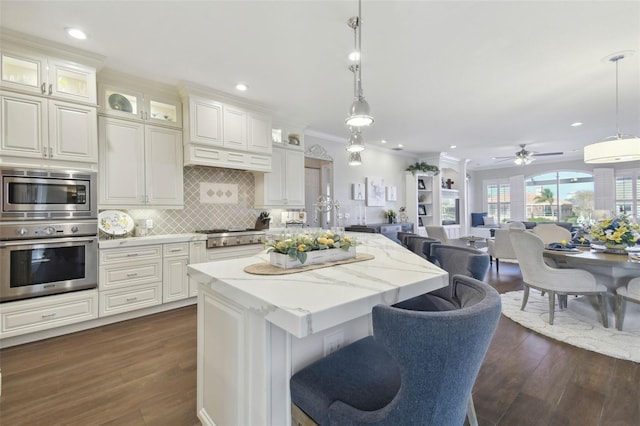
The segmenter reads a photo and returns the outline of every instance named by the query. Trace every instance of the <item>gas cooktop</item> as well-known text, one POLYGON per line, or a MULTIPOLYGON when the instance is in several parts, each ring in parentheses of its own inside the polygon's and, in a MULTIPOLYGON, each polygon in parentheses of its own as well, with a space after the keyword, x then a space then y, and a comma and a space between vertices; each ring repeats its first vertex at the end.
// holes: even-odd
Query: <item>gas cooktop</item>
POLYGON ((207 234, 207 248, 215 248, 229 246, 234 246, 254 244, 261 244, 266 231, 261 230, 240 228, 230 228, 228 229, 222 229, 200 230, 194 231, 197 233, 207 234))
POLYGON ((257 229, 237 228, 229 228, 227 229, 219 229, 201 230, 197 230, 195 231, 196 233, 211 234, 237 233, 242 232, 249 232, 264 233, 264 231, 256 230, 257 229))

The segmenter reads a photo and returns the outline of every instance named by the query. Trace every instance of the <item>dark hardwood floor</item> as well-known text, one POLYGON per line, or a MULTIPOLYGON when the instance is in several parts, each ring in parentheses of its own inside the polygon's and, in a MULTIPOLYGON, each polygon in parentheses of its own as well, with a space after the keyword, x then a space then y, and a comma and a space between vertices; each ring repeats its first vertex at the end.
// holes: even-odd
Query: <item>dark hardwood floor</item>
MULTIPOLYGON (((193 306, 47 340, 0 350, 3 385, 0 403, 0 425, 197 425, 196 405, 196 308, 193 306)), ((533 425, 628 426, 640 424, 640 364, 619 360, 573 347, 534 333, 503 317, 500 323, 474 388, 474 400, 480 425, 533 425)), ((487 280, 501 292, 522 288, 521 276, 517 265, 502 263, 498 274, 493 265, 487 280)))

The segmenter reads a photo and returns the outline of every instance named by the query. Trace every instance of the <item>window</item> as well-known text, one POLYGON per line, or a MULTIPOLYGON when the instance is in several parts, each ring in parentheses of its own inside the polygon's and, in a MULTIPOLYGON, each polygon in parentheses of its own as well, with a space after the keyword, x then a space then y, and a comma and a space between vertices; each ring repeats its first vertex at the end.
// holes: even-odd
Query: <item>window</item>
POLYGON ((628 173, 623 172, 615 178, 615 200, 616 212, 629 214, 635 216, 636 218, 640 218, 640 173, 634 171, 626 172, 628 173))
POLYGON ((590 173, 561 171, 534 176, 526 180, 526 213, 528 220, 539 222, 570 222, 575 223, 590 217, 590 213, 594 208, 594 188, 593 177, 590 173))
POLYGON ((511 216, 510 211, 510 187, 508 183, 496 182, 487 182, 485 185, 487 208, 486 208, 488 215, 494 217, 497 223, 509 222, 511 216))

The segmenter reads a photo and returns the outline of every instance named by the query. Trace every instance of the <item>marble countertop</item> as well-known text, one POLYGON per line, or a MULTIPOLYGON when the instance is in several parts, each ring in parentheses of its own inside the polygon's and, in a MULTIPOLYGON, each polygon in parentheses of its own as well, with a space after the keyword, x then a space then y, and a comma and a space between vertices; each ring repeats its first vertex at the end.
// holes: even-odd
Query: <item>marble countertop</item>
POLYGON ((370 313, 373 306, 380 303, 392 304, 448 285, 448 273, 381 235, 356 233, 352 234, 358 241, 357 252, 373 254, 376 258, 372 260, 352 263, 286 275, 254 275, 244 272, 245 267, 253 263, 268 262, 270 256, 264 251, 255 256, 245 258, 188 265, 188 272, 191 277, 208 287, 212 291, 258 314, 296 337, 301 338, 370 313))
POLYGON ((102 239, 99 240, 99 248, 103 249, 107 248, 130 247, 153 244, 173 243, 180 242, 203 241, 207 239, 206 234, 192 233, 184 233, 182 234, 173 234, 155 235, 140 237, 128 237, 124 238, 102 239))

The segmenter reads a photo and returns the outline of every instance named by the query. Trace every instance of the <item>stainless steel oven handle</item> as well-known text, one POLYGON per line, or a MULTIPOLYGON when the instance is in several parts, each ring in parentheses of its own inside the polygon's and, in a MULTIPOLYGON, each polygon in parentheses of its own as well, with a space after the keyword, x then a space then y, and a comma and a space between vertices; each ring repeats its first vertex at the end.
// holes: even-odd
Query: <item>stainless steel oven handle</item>
POLYGON ((0 247, 6 247, 26 245, 32 245, 64 243, 69 242, 79 243, 86 242, 93 243, 98 241, 97 237, 89 237, 85 238, 81 237, 61 237, 63 238, 40 239, 15 240, 9 241, 4 241, 0 242, 0 247))

